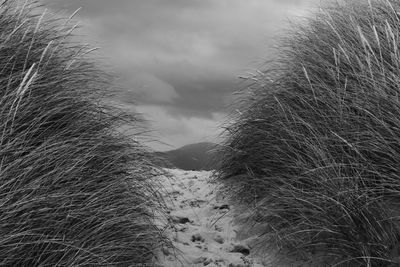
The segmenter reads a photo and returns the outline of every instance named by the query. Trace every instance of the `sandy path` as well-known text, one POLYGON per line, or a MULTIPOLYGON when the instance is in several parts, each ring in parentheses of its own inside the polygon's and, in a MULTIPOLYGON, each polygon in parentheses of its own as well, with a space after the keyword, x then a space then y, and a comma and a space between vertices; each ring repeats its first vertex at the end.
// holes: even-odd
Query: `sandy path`
POLYGON ((176 249, 167 248, 163 248, 160 253, 158 266, 172 267, 203 266, 253 267, 265 266, 260 263, 250 258, 251 252, 249 248, 235 240, 237 227, 233 224, 233 213, 230 206, 222 198, 216 197, 215 185, 208 182, 210 173, 205 171, 199 172, 170 169, 171 179, 164 178, 163 182, 166 188, 165 196, 167 199, 169 208, 171 212, 171 218, 166 225, 166 230, 176 249))

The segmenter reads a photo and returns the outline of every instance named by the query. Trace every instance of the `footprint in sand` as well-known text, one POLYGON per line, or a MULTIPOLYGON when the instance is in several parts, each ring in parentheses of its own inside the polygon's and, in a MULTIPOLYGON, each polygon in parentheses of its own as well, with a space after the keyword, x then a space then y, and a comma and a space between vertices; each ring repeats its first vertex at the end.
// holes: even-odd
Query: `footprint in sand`
POLYGON ((209 177, 211 173, 206 171, 198 172, 185 171, 174 169, 169 170, 173 177, 174 183, 165 178, 165 185, 169 190, 166 191, 166 198, 171 200, 168 204, 170 211, 170 217, 167 223, 167 231, 173 243, 175 250, 169 249, 163 249, 160 254, 158 266, 173 267, 207 266, 212 267, 259 267, 264 266, 250 258, 251 253, 250 249, 244 244, 240 244, 235 241, 236 235, 231 208, 227 203, 217 199, 215 192, 216 185, 209 182, 209 177))

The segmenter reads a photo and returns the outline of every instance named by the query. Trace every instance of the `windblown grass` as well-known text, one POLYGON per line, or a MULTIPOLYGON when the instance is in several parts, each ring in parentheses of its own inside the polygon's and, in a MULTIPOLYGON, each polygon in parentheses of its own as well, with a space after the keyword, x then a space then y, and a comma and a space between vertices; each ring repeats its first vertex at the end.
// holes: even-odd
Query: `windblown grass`
POLYGON ((94 59, 86 54, 91 48, 75 43, 71 38, 71 25, 68 21, 41 14, 37 1, 20 6, 13 1, 3 1, 0 5, 0 207, 0 266, 129 266, 150 263, 155 246, 159 245, 163 238, 153 223, 153 218, 161 207, 156 185, 150 179, 159 172, 152 165, 150 155, 143 146, 115 130, 129 122, 136 128, 143 124, 138 117, 126 115, 104 103, 111 87, 111 78, 97 67, 94 59))
POLYGON ((342 1, 325 6, 301 26, 294 26, 283 39, 278 49, 277 59, 252 79, 249 89, 244 91, 242 101, 238 101, 235 108, 241 112, 232 114, 232 123, 228 124, 221 162, 215 177, 233 190, 231 195, 246 205, 254 204, 254 220, 263 226, 262 236, 264 244, 273 243, 286 252, 296 255, 311 255, 315 258, 329 256, 332 265, 367 266, 384 266, 400 264, 400 227, 399 223, 400 175, 400 2, 392 0, 375 0, 371 1, 342 1))

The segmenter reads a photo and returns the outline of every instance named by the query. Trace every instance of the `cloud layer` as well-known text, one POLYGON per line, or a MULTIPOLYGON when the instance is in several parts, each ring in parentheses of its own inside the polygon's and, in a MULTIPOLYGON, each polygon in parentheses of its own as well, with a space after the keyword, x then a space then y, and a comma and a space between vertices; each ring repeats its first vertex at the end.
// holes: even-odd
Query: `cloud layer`
MULTIPOLYGON (((103 52, 121 75, 121 79, 126 89, 119 98, 125 104, 139 103, 138 110, 144 113, 146 117, 152 121, 152 126, 159 134, 161 141, 169 143, 173 148, 187 143, 203 141, 206 137, 215 135, 218 122, 223 116, 226 105, 231 93, 239 88, 237 77, 249 69, 257 66, 271 55, 271 48, 282 29, 286 26, 288 19, 304 15, 311 0, 150 0, 73 0, 65 1, 46 0, 53 9, 64 9, 68 14, 81 7, 79 19, 83 21, 85 32, 103 48, 103 52)), ((149 144, 156 149, 167 149, 171 147, 158 144, 149 144)))

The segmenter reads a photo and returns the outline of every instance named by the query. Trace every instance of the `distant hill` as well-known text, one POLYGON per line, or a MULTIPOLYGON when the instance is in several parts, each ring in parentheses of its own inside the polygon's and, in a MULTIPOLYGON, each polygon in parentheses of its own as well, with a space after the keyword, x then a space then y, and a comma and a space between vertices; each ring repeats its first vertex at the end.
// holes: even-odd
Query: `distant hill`
POLYGON ((164 158, 171 163, 171 166, 167 163, 164 164, 166 167, 174 167, 185 170, 209 170, 213 168, 210 165, 210 160, 213 155, 213 150, 217 145, 213 143, 205 142, 200 143, 192 144, 181 147, 178 149, 165 152, 156 152, 157 156, 164 158))

